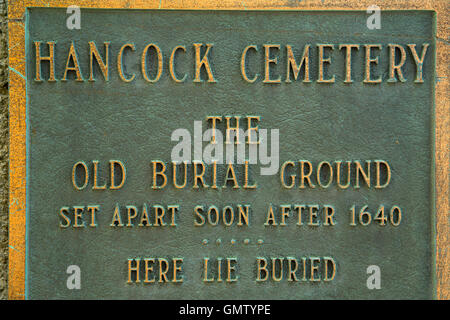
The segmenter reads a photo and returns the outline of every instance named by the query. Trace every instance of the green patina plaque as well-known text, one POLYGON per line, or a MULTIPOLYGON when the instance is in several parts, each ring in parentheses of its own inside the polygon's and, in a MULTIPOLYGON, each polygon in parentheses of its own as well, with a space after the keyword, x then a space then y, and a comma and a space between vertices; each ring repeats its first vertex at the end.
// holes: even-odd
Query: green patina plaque
MULTIPOLYGON (((115 298, 120 299, 363 299, 433 298, 434 292, 434 223, 433 176, 435 49, 435 17, 431 11, 383 11, 381 29, 368 29, 365 11, 253 11, 109 10, 81 9, 80 29, 69 27, 66 9, 30 8, 26 15, 27 121, 27 229, 26 298, 37 299, 115 298), (211 141, 199 142, 198 124, 203 132, 214 124, 219 135, 237 124, 243 129, 252 128, 260 140, 257 163, 222 163, 192 162, 186 166, 186 185, 183 164, 176 165, 177 179, 174 184, 172 156, 187 132, 191 138, 190 160, 198 160, 197 147, 203 157, 211 141), (262 151, 266 140, 270 141, 268 154, 262 151), (272 164, 276 171, 263 174, 272 164)), ((250 153, 250 145, 241 139, 241 145, 250 153)))

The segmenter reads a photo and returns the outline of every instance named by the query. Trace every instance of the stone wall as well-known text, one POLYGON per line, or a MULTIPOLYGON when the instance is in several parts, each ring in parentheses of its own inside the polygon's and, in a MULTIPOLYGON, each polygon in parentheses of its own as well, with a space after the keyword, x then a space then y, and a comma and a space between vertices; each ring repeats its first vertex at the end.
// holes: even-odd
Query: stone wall
POLYGON ((0 299, 7 299, 8 252, 8 192, 9 188, 8 177, 8 151, 9 147, 8 130, 8 46, 7 23, 7 0, 0 0, 0 299))

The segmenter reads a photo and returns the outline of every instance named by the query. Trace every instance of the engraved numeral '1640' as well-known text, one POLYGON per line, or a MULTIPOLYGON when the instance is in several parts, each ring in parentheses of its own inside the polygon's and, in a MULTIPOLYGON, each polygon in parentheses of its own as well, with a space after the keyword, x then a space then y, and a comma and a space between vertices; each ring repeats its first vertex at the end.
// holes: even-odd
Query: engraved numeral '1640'
POLYGON ((366 226, 370 225, 372 223, 376 223, 383 226, 390 224, 393 226, 399 226, 401 222, 402 218, 402 211, 400 207, 396 205, 392 206, 390 210, 383 205, 380 205, 376 214, 374 215, 368 211, 368 205, 363 206, 357 215, 356 210, 357 212, 356 205, 353 205, 350 210, 350 225, 355 226, 359 225, 366 226))

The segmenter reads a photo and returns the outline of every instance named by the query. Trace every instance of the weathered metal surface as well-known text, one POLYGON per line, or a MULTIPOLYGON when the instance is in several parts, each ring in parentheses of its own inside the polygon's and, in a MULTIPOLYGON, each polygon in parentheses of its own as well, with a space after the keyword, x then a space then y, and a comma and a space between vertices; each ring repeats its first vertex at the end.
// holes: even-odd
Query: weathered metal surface
POLYGON ((433 143, 434 54, 436 49, 432 12, 383 13, 383 30, 367 31, 365 12, 245 12, 83 11, 82 32, 65 29, 65 10, 31 9, 27 17, 28 138, 28 232, 27 297, 32 298, 280 298, 430 298, 434 296, 433 143), (177 128, 193 128, 193 120, 204 121, 210 115, 254 115, 261 115, 261 128, 280 128, 280 162, 306 159, 317 165, 320 161, 387 160, 392 167, 392 180, 386 189, 364 188, 343 190, 336 187, 309 189, 284 189, 278 176, 252 176, 258 184, 257 190, 206 189, 194 190, 191 184, 179 191, 168 185, 164 190, 152 190, 151 160, 164 160, 168 165, 173 144, 169 135, 177 128), (336 277, 330 282, 256 282, 256 257, 309 257, 333 257, 336 263, 336 277), (317 83, 317 48, 311 48, 311 84, 296 81, 286 84, 285 45, 289 44, 299 50, 306 44, 335 44, 331 65, 337 81, 332 84, 317 83), (143 204, 180 205, 177 228, 110 227, 115 205, 134 205, 141 211, 143 204), (76 44, 79 62, 85 82, 34 82, 34 41, 56 41, 56 79, 62 79, 71 40, 76 44), (184 283, 150 284, 127 283, 127 259, 146 257, 183 258, 184 283), (270 203, 277 207, 284 204, 331 205, 336 209, 336 226, 296 226, 293 214, 287 226, 264 227, 270 203), (100 160, 102 182, 108 179, 108 160, 121 160, 127 166, 127 182, 120 190, 75 190, 70 179, 73 164, 83 159, 92 171, 92 160, 100 160), (167 64, 160 80, 154 84, 146 83, 140 72, 140 54, 148 43, 156 43, 162 50, 165 63, 169 60, 171 50, 178 45, 186 46, 184 65, 179 71, 188 74, 185 84, 176 84, 171 80, 167 64), (257 57, 263 61, 264 44, 280 44, 277 69, 283 83, 275 85, 263 83, 264 69, 256 69, 261 79, 250 85, 242 80, 239 67, 242 50, 249 45, 258 45, 257 57), (388 84, 388 43, 420 45, 425 42, 431 44, 424 65, 424 84, 414 83, 415 65, 409 50, 404 71, 405 83, 388 84), (197 204, 222 206, 251 204, 250 227, 195 226, 193 209, 197 204), (402 207, 402 221, 399 226, 351 226, 349 209, 355 204, 358 210, 366 204, 374 215, 380 205, 402 207), (204 283, 202 271, 203 258, 237 257, 239 280, 234 283, 204 283), (60 228, 59 209, 64 206, 84 206, 100 204, 96 228, 60 228), (193 43, 213 43, 211 55, 216 83, 194 83, 193 43), (89 41, 94 41, 103 56, 103 41, 111 42, 109 82, 104 82, 100 69, 95 69, 97 81, 89 84, 89 41), (378 85, 364 83, 364 44, 381 44, 379 69, 384 81, 378 85), (119 47, 129 42, 136 46, 136 53, 127 55, 127 72, 137 74, 133 83, 122 82, 115 66, 119 47), (338 45, 346 43, 361 44, 360 50, 354 52, 352 77, 355 83, 345 83, 344 55, 338 53, 338 45), (68 290, 65 283, 67 265, 79 265, 83 273, 82 290, 68 290), (368 290, 366 268, 373 264, 381 266, 383 290, 368 290), (49 20, 56 28, 48 29, 49 20))

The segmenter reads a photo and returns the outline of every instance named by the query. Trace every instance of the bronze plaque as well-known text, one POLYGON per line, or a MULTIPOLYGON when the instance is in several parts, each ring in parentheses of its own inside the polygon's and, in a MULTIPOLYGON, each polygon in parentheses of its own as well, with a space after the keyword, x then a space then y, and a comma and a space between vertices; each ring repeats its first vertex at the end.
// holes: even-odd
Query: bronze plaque
POLYGON ((430 10, 381 11, 381 26, 377 26, 376 9, 371 14, 365 11, 149 10, 30 8, 25 10, 26 112, 26 209, 25 298, 36 299, 426 299, 436 297, 435 242, 435 177, 434 173, 436 53, 436 13, 430 10))

